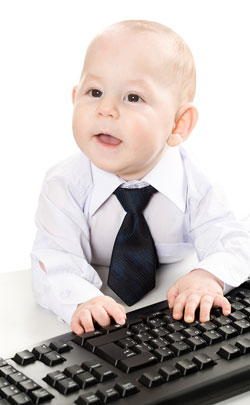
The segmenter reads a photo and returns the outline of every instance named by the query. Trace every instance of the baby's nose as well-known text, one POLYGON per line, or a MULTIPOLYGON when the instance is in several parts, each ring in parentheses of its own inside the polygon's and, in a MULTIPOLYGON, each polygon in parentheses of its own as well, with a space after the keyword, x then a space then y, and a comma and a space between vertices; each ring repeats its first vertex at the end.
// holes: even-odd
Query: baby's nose
POLYGON ((114 101, 106 99, 103 98, 100 102, 98 106, 97 111, 98 116, 114 118, 115 119, 119 118, 119 111, 114 101))

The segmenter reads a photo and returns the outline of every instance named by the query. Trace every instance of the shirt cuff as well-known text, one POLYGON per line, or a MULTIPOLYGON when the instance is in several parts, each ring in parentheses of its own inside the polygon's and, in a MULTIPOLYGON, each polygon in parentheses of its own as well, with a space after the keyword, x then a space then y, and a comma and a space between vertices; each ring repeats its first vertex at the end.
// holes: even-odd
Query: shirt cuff
POLYGON ((250 272, 250 259, 246 260, 239 256, 230 253, 224 252, 219 252, 207 256, 196 265, 195 268, 201 268, 208 271, 223 282, 225 283, 224 287, 224 291, 229 292, 233 288, 238 286, 242 283, 247 280, 250 272))
MULTIPOLYGON (((37 302, 46 309, 50 309, 58 316, 70 325, 72 316, 78 305, 79 304, 97 296, 102 296, 103 294, 98 287, 76 274, 64 271, 58 272, 45 273, 41 268, 37 260, 33 259, 32 261, 33 289, 37 302)), ((99 285, 101 288, 101 280, 99 285)))

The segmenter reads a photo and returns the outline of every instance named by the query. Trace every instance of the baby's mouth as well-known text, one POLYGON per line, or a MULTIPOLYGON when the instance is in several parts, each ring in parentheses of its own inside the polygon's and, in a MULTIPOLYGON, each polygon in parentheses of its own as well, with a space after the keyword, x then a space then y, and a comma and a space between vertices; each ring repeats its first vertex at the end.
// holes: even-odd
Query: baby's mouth
POLYGON ((115 146, 120 144, 121 142, 121 140, 113 136, 108 134, 100 133, 101 134, 97 134, 96 136, 100 142, 109 145, 115 145, 115 146))

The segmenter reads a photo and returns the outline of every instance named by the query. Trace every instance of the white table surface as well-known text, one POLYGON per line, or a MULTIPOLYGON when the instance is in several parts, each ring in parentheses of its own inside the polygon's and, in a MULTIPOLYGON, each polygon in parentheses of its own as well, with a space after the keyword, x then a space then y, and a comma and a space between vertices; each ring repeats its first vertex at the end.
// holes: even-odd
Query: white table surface
MULTIPOLYGON (((35 302, 32 291, 31 280, 31 269, 7 273, 0 274, 0 325, 1 329, 0 338, 0 357, 7 358, 13 356, 17 351, 22 350, 34 345, 39 342, 71 331, 70 327, 59 319, 52 313, 42 308, 35 302)), ((174 281, 193 267, 197 260, 194 255, 187 260, 178 263, 161 266, 157 273, 156 288, 138 303, 130 307, 124 306, 128 312, 139 308, 165 299, 167 289, 172 285, 174 281)), ((221 405, 250 405, 250 392, 248 392, 218 403, 221 405)), ((119 302, 119 298, 107 287, 106 282, 108 272, 106 267, 95 267, 103 281, 102 291, 106 294, 112 296, 119 302)))

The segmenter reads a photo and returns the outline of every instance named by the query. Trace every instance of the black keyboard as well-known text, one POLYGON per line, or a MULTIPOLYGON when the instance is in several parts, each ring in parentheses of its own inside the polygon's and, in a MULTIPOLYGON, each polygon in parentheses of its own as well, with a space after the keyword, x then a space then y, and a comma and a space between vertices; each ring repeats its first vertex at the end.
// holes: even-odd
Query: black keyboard
POLYGON ((250 281, 231 291, 227 296, 232 305, 232 313, 227 317, 223 316, 219 308, 212 308, 211 319, 205 323, 198 322, 198 311, 194 322, 190 324, 172 319, 172 312, 168 307, 167 300, 127 313, 127 321, 124 327, 114 324, 104 327, 97 327, 96 331, 77 335, 69 333, 39 343, 29 348, 14 354, 12 358, 6 360, 0 359, 0 405, 27 405, 42 404, 61 405, 65 404, 90 405, 111 403, 136 405, 171 404, 191 405, 212 404, 250 389, 250 281))

